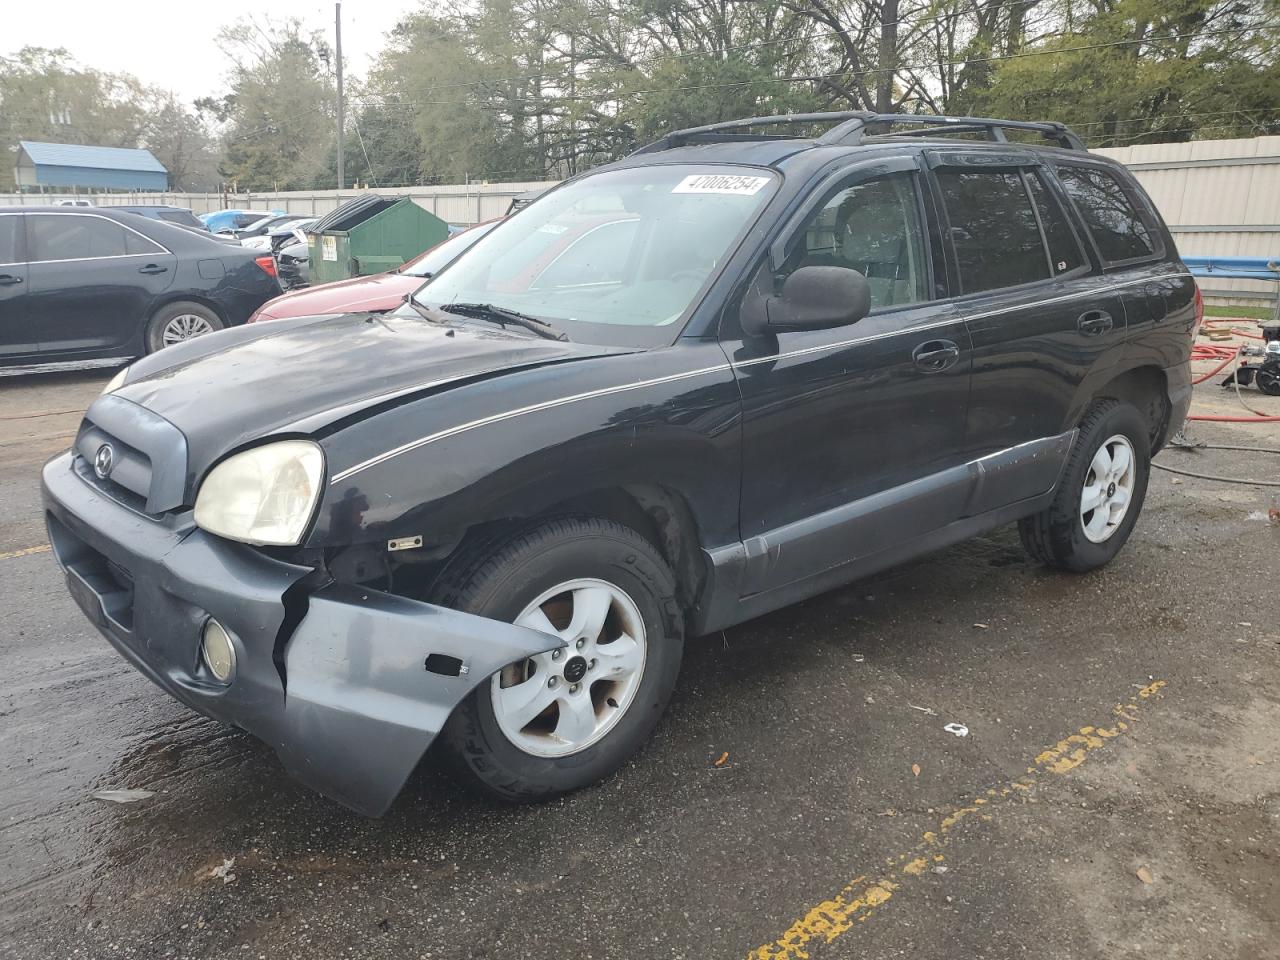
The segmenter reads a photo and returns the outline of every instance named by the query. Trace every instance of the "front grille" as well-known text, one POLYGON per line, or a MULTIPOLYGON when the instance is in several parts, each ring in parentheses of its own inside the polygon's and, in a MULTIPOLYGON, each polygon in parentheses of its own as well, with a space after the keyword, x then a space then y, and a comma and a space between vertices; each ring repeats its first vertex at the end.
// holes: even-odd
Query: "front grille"
POLYGON ((176 426, 148 409, 112 393, 97 399, 87 412, 76 440, 74 468, 78 475, 97 489, 133 510, 151 515, 158 515, 184 505, 188 446, 186 438, 176 426))
POLYGON ((86 420, 75 444, 77 472, 105 493, 143 511, 151 489, 152 469, 150 458, 144 453, 86 420), (99 453, 105 447, 111 450, 111 469, 105 478, 97 475, 94 465, 99 453))

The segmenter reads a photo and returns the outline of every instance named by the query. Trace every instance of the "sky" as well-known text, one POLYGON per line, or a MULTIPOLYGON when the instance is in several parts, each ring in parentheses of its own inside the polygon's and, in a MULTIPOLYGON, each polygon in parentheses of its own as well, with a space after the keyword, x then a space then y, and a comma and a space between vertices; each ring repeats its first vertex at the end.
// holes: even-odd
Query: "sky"
MULTIPOLYGON (((24 46, 65 47, 83 66, 132 74, 144 83, 175 91, 183 101, 225 91, 226 67, 213 41, 220 29, 250 14, 278 19, 297 17, 310 29, 322 29, 332 45, 335 3, 322 0, 290 0, 284 3, 258 0, 55 0, 50 4, 2 0, 4 29, 0 30, 0 55, 11 55, 24 46)), ((346 71, 363 76, 387 33, 404 13, 422 6, 421 0, 342 0, 344 64, 346 71)))

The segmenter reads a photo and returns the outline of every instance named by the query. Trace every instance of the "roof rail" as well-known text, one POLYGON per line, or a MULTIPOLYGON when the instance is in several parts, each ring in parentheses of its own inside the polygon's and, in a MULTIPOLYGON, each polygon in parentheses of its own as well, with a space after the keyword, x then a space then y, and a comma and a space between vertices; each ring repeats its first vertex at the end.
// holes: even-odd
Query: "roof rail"
MULTIPOLYGON (((946 127, 948 132, 982 132, 995 142, 1007 142, 1006 130, 1025 130, 1039 133, 1045 140, 1069 150, 1087 151, 1084 143, 1072 130, 1057 121, 1033 122, 974 117, 902 114, 883 114, 866 111, 839 111, 754 117, 712 124, 675 131, 635 151, 633 156, 670 149, 694 142, 720 142, 732 139, 745 139, 740 131, 755 127, 806 124, 830 122, 835 125, 815 141, 822 145, 859 145, 875 134, 867 129, 874 125, 921 124, 928 128, 892 135, 922 135, 933 131, 929 128, 946 127)), ((775 139, 772 135, 753 139, 775 139)))

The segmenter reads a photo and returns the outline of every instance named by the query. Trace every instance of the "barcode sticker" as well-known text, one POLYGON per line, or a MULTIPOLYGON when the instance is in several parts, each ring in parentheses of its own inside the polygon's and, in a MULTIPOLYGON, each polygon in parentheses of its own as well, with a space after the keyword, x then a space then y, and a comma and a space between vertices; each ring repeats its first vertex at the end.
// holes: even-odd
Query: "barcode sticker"
POLYGON ((758 176, 728 175, 693 175, 685 178, 673 188, 672 193, 725 194, 753 195, 760 191, 769 181, 770 177, 758 176))

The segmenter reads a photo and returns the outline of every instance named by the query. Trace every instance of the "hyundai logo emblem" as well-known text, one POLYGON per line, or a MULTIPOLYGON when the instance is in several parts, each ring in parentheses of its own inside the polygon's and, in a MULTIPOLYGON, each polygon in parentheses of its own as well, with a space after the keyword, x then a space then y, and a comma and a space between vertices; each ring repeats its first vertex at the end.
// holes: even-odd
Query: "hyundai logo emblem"
POLYGON ((97 477, 104 480, 108 477, 114 465, 114 451, 111 445, 109 444, 102 444, 97 450, 94 461, 94 471, 97 477))

